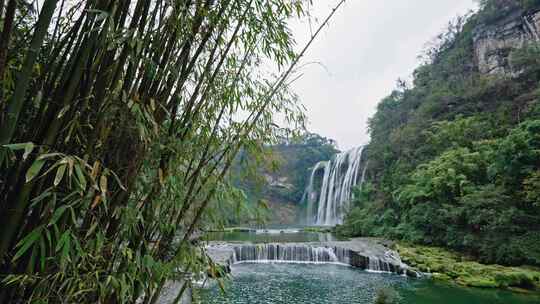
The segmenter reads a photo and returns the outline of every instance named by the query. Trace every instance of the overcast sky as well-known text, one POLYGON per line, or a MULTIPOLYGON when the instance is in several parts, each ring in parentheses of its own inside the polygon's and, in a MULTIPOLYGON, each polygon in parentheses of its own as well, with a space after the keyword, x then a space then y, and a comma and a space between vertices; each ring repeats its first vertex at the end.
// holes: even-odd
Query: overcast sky
MULTIPOLYGON (((409 77, 419 62, 417 58, 426 43, 442 31, 445 26, 451 19, 476 7, 474 0, 348 0, 321 34, 308 52, 303 62, 320 62, 323 66, 316 64, 308 65, 302 69, 303 77, 295 82, 293 86, 306 108, 309 121, 308 130, 336 140, 340 149, 344 150, 367 143, 369 139, 367 132, 367 119, 374 114, 378 102, 395 88, 396 79, 409 77)), ((329 12, 337 0, 314 0, 313 14, 321 19, 329 12)), ((309 27, 306 22, 291 25, 301 46, 309 36, 309 27)))

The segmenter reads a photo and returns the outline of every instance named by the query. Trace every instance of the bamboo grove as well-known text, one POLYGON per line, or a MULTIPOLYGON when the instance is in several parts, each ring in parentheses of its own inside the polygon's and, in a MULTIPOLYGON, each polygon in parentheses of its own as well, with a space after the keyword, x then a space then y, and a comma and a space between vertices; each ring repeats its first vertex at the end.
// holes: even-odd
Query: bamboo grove
POLYGON ((334 9, 300 52, 295 51, 295 42, 287 25, 290 20, 307 16, 308 1, 288 0, 50 0, 42 1, 0 0, 0 225, 1 303, 155 303, 166 282, 173 280, 185 282, 178 295, 178 300, 193 276, 213 268, 203 249, 191 238, 205 223, 215 220, 214 209, 225 208, 242 197, 227 181, 228 170, 238 152, 243 149, 255 151, 281 133, 301 127, 304 119, 302 108, 288 88, 295 67, 309 45, 334 13, 334 9), (285 131, 274 123, 278 118, 289 126, 285 131))

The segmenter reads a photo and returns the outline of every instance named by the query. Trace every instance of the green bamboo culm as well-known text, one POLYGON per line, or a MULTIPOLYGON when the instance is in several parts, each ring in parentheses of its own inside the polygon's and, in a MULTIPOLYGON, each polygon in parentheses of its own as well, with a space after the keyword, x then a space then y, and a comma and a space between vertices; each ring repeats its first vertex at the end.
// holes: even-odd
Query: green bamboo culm
MULTIPOLYGON (((15 90, 10 102, 8 103, 6 120, 0 129, 0 144, 8 144, 11 140, 16 127, 18 118, 24 104, 26 92, 31 78, 32 71, 51 20, 57 4, 57 0, 47 0, 44 4, 37 23, 37 27, 26 55, 23 67, 19 76, 15 90)), ((17 224, 23 215, 30 189, 27 185, 21 192, 22 199, 16 203, 18 203, 5 213, 1 213, 0 217, 5 219, 5 223, 9 223, 0 235, 0 261, 3 260, 17 230, 17 224)), ((5 149, 0 149, 0 164, 4 156, 5 149)))
POLYGON ((32 75, 34 65, 39 54, 44 39, 48 29, 57 4, 58 0, 46 0, 44 3, 37 22, 35 31, 26 54, 23 66, 20 72, 13 95, 7 105, 7 116, 0 128, 0 145, 2 145, 10 143, 17 125, 18 119, 24 104, 27 91, 32 75))

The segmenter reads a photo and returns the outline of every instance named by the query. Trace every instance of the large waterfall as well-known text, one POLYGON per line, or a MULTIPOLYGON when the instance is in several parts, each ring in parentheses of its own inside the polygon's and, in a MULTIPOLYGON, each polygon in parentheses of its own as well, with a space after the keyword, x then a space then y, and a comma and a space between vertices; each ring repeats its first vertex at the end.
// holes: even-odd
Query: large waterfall
POLYGON ((309 182, 304 194, 304 198, 307 202, 308 224, 331 226, 338 224, 342 224, 344 215, 348 211, 351 198, 352 198, 352 186, 361 185, 364 181, 367 163, 362 160, 363 146, 338 154, 333 160, 320 162, 315 165, 312 171, 309 182), (320 178, 322 172, 322 179, 321 186, 316 189, 315 184, 320 178))

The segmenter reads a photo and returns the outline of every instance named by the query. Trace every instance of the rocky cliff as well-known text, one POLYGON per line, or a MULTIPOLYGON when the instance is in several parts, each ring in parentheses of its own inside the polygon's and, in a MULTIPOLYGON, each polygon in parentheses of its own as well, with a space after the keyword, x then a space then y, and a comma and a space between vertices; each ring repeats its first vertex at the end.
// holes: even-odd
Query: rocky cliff
POLYGON ((526 11, 522 9, 514 9, 502 18, 488 24, 484 23, 477 26, 473 33, 473 38, 475 57, 479 71, 483 74, 498 75, 513 75, 517 72, 512 66, 509 60, 509 56, 512 50, 519 48, 530 42, 536 41, 540 41, 540 9, 526 11))

